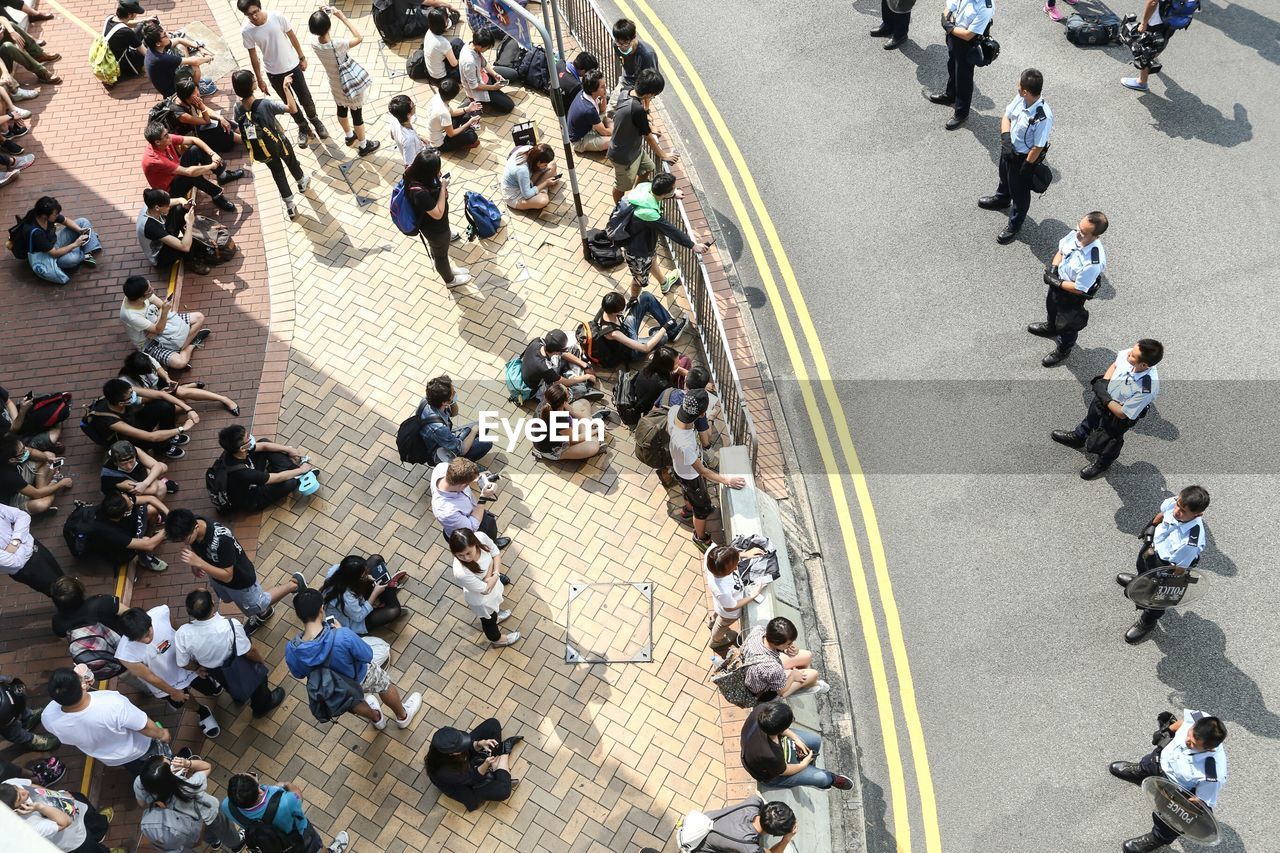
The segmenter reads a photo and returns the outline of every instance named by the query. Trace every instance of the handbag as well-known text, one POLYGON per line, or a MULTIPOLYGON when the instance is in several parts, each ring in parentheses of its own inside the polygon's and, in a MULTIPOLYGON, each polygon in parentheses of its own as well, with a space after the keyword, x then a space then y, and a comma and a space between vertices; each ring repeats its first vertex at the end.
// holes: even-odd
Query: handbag
POLYGON ((745 681, 748 668, 754 664, 767 661, 767 655, 756 655, 749 658, 737 653, 717 674, 711 676, 711 680, 727 701, 740 708, 752 708, 758 703, 759 697, 747 688, 745 681))
POLYGON ((338 79, 339 85, 345 97, 352 99, 358 98, 368 89, 372 81, 367 71, 348 54, 344 52, 337 57, 338 79))
POLYGON ((222 665, 215 669, 215 677, 227 690, 235 701, 244 704, 267 678, 267 669, 264 664, 252 661, 236 653, 236 640, 235 623, 229 621, 231 632, 229 655, 222 665))

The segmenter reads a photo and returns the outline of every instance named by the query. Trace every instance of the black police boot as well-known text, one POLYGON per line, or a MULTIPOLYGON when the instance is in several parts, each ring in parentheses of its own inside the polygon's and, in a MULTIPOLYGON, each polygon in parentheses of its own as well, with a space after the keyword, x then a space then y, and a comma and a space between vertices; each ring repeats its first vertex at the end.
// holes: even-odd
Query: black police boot
POLYGON ((1049 338, 1055 336, 1054 332, 1050 327, 1047 322, 1038 322, 1029 324, 1025 330, 1032 335, 1049 338))
POLYGON ((892 33, 890 28, 882 24, 882 25, 870 31, 869 36, 880 38, 890 37, 892 33))
POLYGON ((997 235, 996 242, 1001 245, 1006 245, 1014 240, 1021 228, 1016 228, 1011 225, 1006 225, 1004 229, 997 235))
POLYGON ((1080 478, 1087 480, 1092 480, 1101 476, 1107 471, 1110 466, 1109 464, 1104 465, 1097 461, 1094 461, 1080 470, 1080 478))
POLYGON ((1139 786, 1146 777, 1139 764, 1132 762, 1118 761, 1110 764, 1108 769, 1112 775, 1122 780, 1139 786))
POLYGON ((1008 208, 1011 204, 1011 199, 1007 198, 1002 198, 995 195, 979 198, 977 203, 978 207, 987 210, 1003 210, 1008 208))
POLYGON ((955 104, 955 96, 944 91, 940 92, 932 92, 926 89, 922 89, 922 94, 932 103, 949 106, 955 104))
POLYGON ((1136 574, 1129 572, 1124 572, 1116 574, 1115 578, 1116 584, 1126 587, 1136 578, 1136 574))
POLYGON ((1142 836, 1125 841, 1121 848, 1126 853, 1151 853, 1166 846, 1167 845, 1152 833, 1147 833, 1142 836))
POLYGON ((890 41, 883 45, 883 50, 893 50, 897 49, 906 42, 906 36, 893 36, 890 41))
POLYGON ((1070 353, 1070 349, 1063 349, 1059 347, 1042 358, 1042 366, 1048 368, 1056 366, 1065 360, 1070 353))
POLYGON ((1126 643, 1133 645, 1137 644, 1144 640, 1154 629, 1156 625, 1156 622, 1147 623, 1143 618, 1139 617, 1126 633, 1124 637, 1126 643))
POLYGON ((1080 438, 1072 430, 1056 430, 1051 433, 1052 440, 1066 446, 1078 449, 1082 448, 1084 444, 1084 439, 1080 438))
POLYGON ((944 128, 949 131, 958 129, 960 127, 967 121, 968 113, 962 114, 955 114, 944 123, 944 128))

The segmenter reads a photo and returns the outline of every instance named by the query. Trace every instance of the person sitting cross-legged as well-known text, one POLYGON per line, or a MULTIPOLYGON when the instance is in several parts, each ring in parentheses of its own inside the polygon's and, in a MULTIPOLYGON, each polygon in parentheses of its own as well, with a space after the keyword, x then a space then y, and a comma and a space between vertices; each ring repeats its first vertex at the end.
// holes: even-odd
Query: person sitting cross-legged
POLYGON ((93 525, 88 529, 88 547, 90 553, 104 559, 113 567, 126 563, 137 568, 155 572, 165 571, 168 563, 155 557, 153 552, 165 541, 163 528, 154 529, 160 516, 167 513, 167 507, 153 496, 118 494, 106 495, 98 507, 93 525))
POLYGON ((525 739, 519 735, 503 738, 501 725, 497 719, 489 718, 469 732, 451 727, 442 727, 434 733, 424 763, 428 778, 443 794, 461 803, 469 812, 477 810, 486 802, 500 802, 508 799, 519 780, 511 777, 509 763, 515 748, 525 739))
POLYGON ((119 493, 150 496, 160 498, 178 491, 178 484, 164 477, 168 470, 167 464, 155 459, 126 440, 120 440, 112 444, 108 449, 100 477, 100 483, 103 496, 119 493))
POLYGON ((142 276, 131 276, 124 281, 120 318, 134 346, 166 368, 176 370, 187 368, 195 350, 203 347, 212 332, 204 328, 205 316, 199 312, 182 312, 175 307, 173 295, 162 299, 155 291, 148 279, 142 276))
POLYGON ((427 142, 441 152, 464 151, 477 148, 480 144, 477 132, 480 122, 481 103, 473 102, 467 107, 452 107, 451 103, 461 92, 461 84, 453 78, 447 78, 440 83, 437 93, 430 100, 428 106, 427 142))
POLYGON ((379 699, 392 711, 398 728, 407 729, 422 706, 421 693, 413 693, 401 702, 401 695, 383 668, 373 662, 373 648, 352 630, 328 622, 324 614, 324 600, 320 591, 307 589, 294 597, 294 611, 303 626, 301 632, 286 644, 285 659, 291 673, 298 679, 307 679, 312 670, 323 666, 358 683, 365 696, 349 711, 371 722, 378 731, 386 728, 388 716, 382 712, 379 699))
POLYGON ((24 254, 32 271, 40 278, 55 284, 64 285, 70 281, 70 274, 83 266, 95 267, 98 263, 95 254, 103 249, 89 219, 82 217, 70 219, 63 215, 61 206, 55 198, 43 195, 22 218, 22 226, 15 241, 18 245, 17 250, 24 254))
POLYGON ((547 207, 550 203, 549 191, 559 184, 560 178, 554 166, 555 151, 547 142, 535 145, 517 147, 508 159, 501 179, 503 196, 509 208, 516 211, 539 210, 547 207))
POLYGON ((243 426, 236 424, 224 428, 219 432, 218 441, 223 450, 222 462, 227 466, 228 498, 231 510, 238 512, 258 512, 284 499, 297 490, 301 484, 300 477, 314 469, 303 450, 267 441, 260 441, 243 426))
POLYGON ((593 410, 591 403, 585 399, 570 400, 569 393, 564 385, 554 384, 545 389, 542 403, 537 410, 536 421, 542 425, 533 443, 534 457, 546 461, 568 461, 588 459, 604 452, 608 446, 605 439, 590 436, 603 434, 603 424, 596 428, 592 422, 602 421, 612 413, 607 410, 593 410))

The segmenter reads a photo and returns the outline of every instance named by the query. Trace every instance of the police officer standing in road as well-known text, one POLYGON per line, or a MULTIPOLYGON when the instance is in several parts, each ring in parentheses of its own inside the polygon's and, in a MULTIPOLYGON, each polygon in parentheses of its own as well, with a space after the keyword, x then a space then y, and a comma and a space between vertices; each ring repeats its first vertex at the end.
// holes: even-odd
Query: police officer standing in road
MULTIPOLYGON (((1157 733, 1156 748, 1138 762, 1114 762, 1109 767, 1110 774, 1138 786, 1148 777, 1157 776, 1170 780, 1192 795, 1192 802, 1198 801, 1211 809, 1216 807, 1218 797, 1227 777, 1226 755, 1222 745, 1228 733, 1222 720, 1202 712, 1187 709, 1179 721, 1166 712, 1159 717, 1163 729, 1157 733)), ((1177 840, 1180 835, 1154 813, 1151 832, 1124 842, 1122 849, 1127 853, 1151 853, 1177 840)))
POLYGON ((1043 74, 1035 68, 1023 70, 1019 80, 1018 93, 1007 107, 1001 122, 1001 153, 999 161, 999 183, 994 195, 983 197, 977 202, 980 208, 991 210, 1010 208, 1008 223, 996 239, 1002 245, 1011 242, 1020 230, 1029 209, 1031 192, 1031 170, 1044 155, 1053 125, 1053 114, 1042 98, 1043 74))
POLYGON ((889 41, 883 46, 885 50, 894 50, 900 47, 906 40, 910 23, 910 4, 915 0, 909 0, 901 5, 906 5, 907 11, 899 13, 890 7, 889 0, 881 0, 881 9, 882 21, 880 26, 872 30, 870 35, 874 37, 890 37, 889 41))
MULTIPOLYGON (((1141 535, 1141 544, 1136 563, 1136 573, 1123 572, 1116 575, 1116 582, 1126 588, 1136 577, 1146 572, 1164 567, 1190 568, 1197 564, 1206 544, 1206 535, 1202 516, 1209 504, 1210 497, 1206 489, 1198 485, 1185 487, 1176 497, 1167 498, 1162 504, 1159 512, 1141 535)), ((1141 607, 1138 619, 1125 634, 1126 643, 1137 644, 1150 633, 1165 611, 1141 607)))
POLYGON ((1124 435, 1146 411, 1159 393, 1159 379, 1156 367, 1163 357, 1163 345, 1155 339, 1141 339, 1131 348, 1118 352, 1114 362, 1102 376, 1096 377, 1091 382, 1094 395, 1085 417, 1074 430, 1054 430, 1050 436, 1055 442, 1096 455, 1096 460, 1079 471, 1083 479, 1090 480, 1102 475, 1118 457, 1124 442, 1124 435))
POLYGON ((1045 300, 1047 320, 1027 325, 1027 332, 1037 336, 1055 338, 1058 346, 1041 360, 1045 368, 1056 366, 1066 359, 1077 340, 1079 332, 1087 326, 1089 314, 1085 305, 1093 296, 1106 265, 1106 253, 1099 238, 1108 228, 1108 218, 1099 210, 1084 215, 1077 228, 1059 241, 1057 253, 1043 275, 1048 289, 1045 300))
POLYGON ((969 114, 974 87, 974 70, 980 58, 981 49, 977 41, 989 30, 993 16, 993 0, 947 0, 942 19, 942 26, 946 33, 948 80, 944 92, 924 92, 925 97, 933 103, 954 106, 953 116, 945 124, 946 130, 955 130, 965 122, 969 114))

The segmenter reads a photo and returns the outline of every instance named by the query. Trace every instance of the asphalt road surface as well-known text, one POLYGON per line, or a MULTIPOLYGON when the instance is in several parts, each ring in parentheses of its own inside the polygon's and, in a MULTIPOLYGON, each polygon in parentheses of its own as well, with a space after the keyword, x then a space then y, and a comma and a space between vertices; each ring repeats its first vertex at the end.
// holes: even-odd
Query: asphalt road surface
MULTIPOLYGON (((1189 706, 1218 714, 1228 723, 1229 778, 1218 807, 1224 851, 1280 851, 1280 818, 1274 805, 1280 754, 1280 630, 1274 569, 1280 355, 1276 277, 1280 11, 1272 2, 1208 0, 1193 26, 1175 37, 1146 96, 1125 89, 1127 49, 1077 49, 1041 11, 1041 0, 995 0, 999 61, 978 71, 974 113, 961 131, 944 132, 948 109, 925 102, 920 90, 946 81, 937 4, 920 5, 905 49, 888 54, 866 33, 879 22, 878 1, 765 4, 752 0, 649 0, 692 61, 740 147, 797 274, 867 477, 910 665, 934 789, 942 851, 1109 851, 1150 826, 1138 791, 1107 775, 1107 763, 1143 754, 1158 711, 1189 706), (1203 599, 1166 617, 1151 641, 1131 648, 1121 638, 1135 616, 1111 578, 1132 565, 1137 535, 1165 498, 1191 482, 1211 491, 1203 599), (1049 430, 1073 426, 1083 414, 1086 382, 1143 335, 1165 342, 1161 396, 1105 479, 1086 483, 1076 475, 1085 458, 1049 441, 1049 430), (1056 121, 1049 158, 1060 178, 1033 206, 1019 241, 1003 248, 993 241, 1004 219, 974 204, 995 188, 1000 116, 1024 66, 1041 68, 1056 121), (1038 363, 1052 345, 1023 331, 1043 314, 1042 266, 1067 230, 1095 207, 1110 214, 1107 275, 1078 348, 1065 365, 1048 371, 1038 363)), ((662 100, 704 185, 751 305, 814 504, 858 729, 871 850, 897 850, 887 759, 850 574, 820 458, 775 316, 769 300, 725 191, 687 112, 669 90, 662 100)), ((912 850, 926 850, 918 780, 869 551, 864 553, 901 746, 912 850)))

